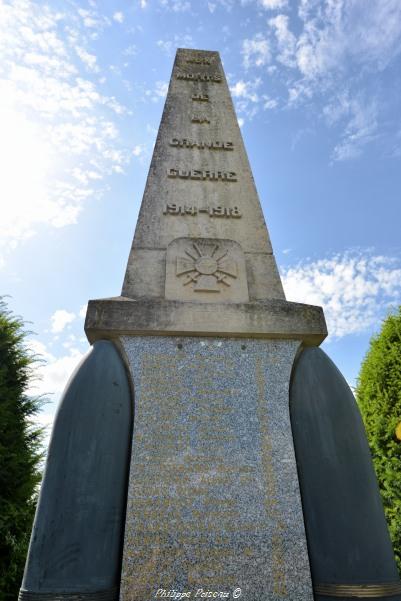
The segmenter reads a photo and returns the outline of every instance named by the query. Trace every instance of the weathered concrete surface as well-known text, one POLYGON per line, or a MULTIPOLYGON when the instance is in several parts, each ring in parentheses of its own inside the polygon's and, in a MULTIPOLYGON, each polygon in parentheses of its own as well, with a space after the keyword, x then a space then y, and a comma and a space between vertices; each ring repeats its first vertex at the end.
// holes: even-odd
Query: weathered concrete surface
POLYGON ((241 588, 241 598, 247 601, 313 601, 311 582, 289 415, 289 381, 294 358, 300 343, 293 340, 277 341, 172 337, 124 337, 122 341, 135 385, 135 417, 120 597, 121 601, 150 601, 159 589, 190 592, 192 601, 198 589, 228 593, 231 600, 235 589, 241 588))
POLYGON ((327 335, 327 331, 323 312, 320 307, 278 300, 271 300, 255 303, 202 303, 171 301, 143 300, 135 301, 122 297, 89 301, 85 325, 85 332, 90 342, 100 339, 114 339, 120 335, 128 334, 135 335, 205 335, 239 337, 249 337, 277 339, 288 338, 300 340, 306 345, 319 345, 327 335))
POLYGON ((111 342, 103 341, 95 344, 73 374, 64 393, 54 423, 40 496, 36 513, 20 596, 23 601, 47 601, 88 599, 88 601, 117 601, 120 573, 121 548, 124 526, 130 448, 132 431, 133 407, 128 377, 121 357, 111 342))

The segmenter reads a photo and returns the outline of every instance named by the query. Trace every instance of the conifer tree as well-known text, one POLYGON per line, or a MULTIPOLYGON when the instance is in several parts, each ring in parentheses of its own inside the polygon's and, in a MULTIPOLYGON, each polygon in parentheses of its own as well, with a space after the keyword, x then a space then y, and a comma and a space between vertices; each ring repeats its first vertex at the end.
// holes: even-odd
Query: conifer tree
POLYGON ((43 402, 41 398, 33 398, 27 395, 27 389, 37 360, 28 350, 25 344, 26 333, 22 320, 11 314, 2 298, 0 298, 0 597, 2 601, 16 601, 21 583, 36 503, 37 490, 40 479, 40 473, 42 430, 32 423, 32 418, 38 411, 43 402))
POLYGON ((386 516, 399 570, 401 571, 401 440, 397 439, 396 430, 400 434, 397 426, 401 421, 401 306, 397 313, 389 316, 384 322, 380 333, 372 338, 369 349, 361 367, 356 390, 356 397, 363 416, 384 506, 386 516))

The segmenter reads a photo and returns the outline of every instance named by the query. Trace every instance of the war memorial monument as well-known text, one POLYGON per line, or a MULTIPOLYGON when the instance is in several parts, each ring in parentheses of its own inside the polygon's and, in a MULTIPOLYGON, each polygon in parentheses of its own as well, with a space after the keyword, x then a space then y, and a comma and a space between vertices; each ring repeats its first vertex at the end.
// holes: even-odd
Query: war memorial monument
POLYGON ((364 429, 354 398, 342 375, 319 347, 327 334, 322 308, 286 300, 218 52, 180 49, 177 54, 120 297, 89 301, 85 330, 92 347, 68 383, 56 417, 19 601, 148 601, 162 599, 240 599, 246 601, 311 601, 365 599, 401 601, 401 588, 364 429))

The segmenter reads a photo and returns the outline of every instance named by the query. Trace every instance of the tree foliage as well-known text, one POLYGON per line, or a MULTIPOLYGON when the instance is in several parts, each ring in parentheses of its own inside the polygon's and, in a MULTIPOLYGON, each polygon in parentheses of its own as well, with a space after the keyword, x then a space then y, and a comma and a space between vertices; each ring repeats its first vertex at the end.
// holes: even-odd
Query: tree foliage
POLYGON ((40 473, 42 430, 33 424, 32 418, 38 411, 43 402, 42 398, 32 398, 26 394, 37 360, 27 349, 25 345, 26 332, 22 320, 12 315, 4 301, 0 297, 0 596, 2 601, 16 600, 21 583, 35 508, 38 484, 40 480, 40 473))
POLYGON ((395 433, 397 424, 401 422, 401 306, 397 313, 389 316, 384 322, 380 333, 371 340, 368 352, 362 364, 358 380, 356 392, 357 400, 362 413, 366 429, 381 493, 399 570, 401 571, 401 441, 397 440, 395 433))

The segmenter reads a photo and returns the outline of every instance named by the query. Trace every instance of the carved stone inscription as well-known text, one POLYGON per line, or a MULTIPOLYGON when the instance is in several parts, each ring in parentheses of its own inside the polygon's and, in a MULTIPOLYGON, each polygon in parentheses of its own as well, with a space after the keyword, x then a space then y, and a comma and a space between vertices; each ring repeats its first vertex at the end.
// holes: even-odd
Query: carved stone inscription
POLYGON ((237 175, 235 172, 231 172, 208 170, 190 170, 183 169, 170 168, 167 172, 168 177, 175 178, 197 180, 222 181, 225 182, 237 182, 237 175))
POLYGON ((166 286, 165 291, 166 299, 173 300, 190 300, 198 302, 246 302, 249 297, 246 276, 244 255, 241 246, 232 240, 203 238, 179 238, 172 241, 168 247, 166 261, 166 286))
POLYGON ((196 94, 191 96, 193 101, 205 102, 209 102, 209 96, 206 94, 196 94))
POLYGON ((222 77, 218 74, 193 73, 177 73, 176 78, 180 80, 193 81, 201 81, 215 83, 221 83, 222 77))
POLYGON ((201 57, 200 58, 196 58, 188 59, 185 61, 188 63, 203 65, 211 65, 213 61, 211 60, 213 59, 209 59, 201 57))
POLYGON ((210 119, 205 115, 192 115, 191 120, 192 123, 205 124, 210 124, 210 119))
POLYGON ((230 218, 240 218, 242 215, 238 207, 225 207, 219 206, 215 207, 209 206, 201 207, 186 205, 181 205, 174 203, 167 203, 163 209, 163 215, 188 215, 195 216, 199 214, 208 214, 212 218, 216 217, 217 218, 221 217, 230 218))
MULTIPOLYGON (((270 351, 268 343, 246 340, 245 353, 241 341, 225 341, 181 338, 179 347, 174 339, 124 339, 136 389, 134 432, 121 585, 121 601, 150 601, 159 589, 185 591, 192 590, 191 600, 198 589, 230 592, 239 587, 246 601, 312 599, 303 593, 304 581, 300 563, 298 541, 302 515, 293 516, 293 507, 287 508, 282 486, 287 464, 280 466, 281 444, 291 430, 288 413, 288 379, 297 344, 285 342, 275 344, 270 351), (267 375, 271 370, 284 374, 277 396, 270 397, 267 375), (279 421, 273 425, 270 416, 276 402, 279 421), (274 351, 281 345, 287 349, 284 358, 274 351)), ((293 481, 284 485, 293 488, 293 481)))
POLYGON ((192 149, 194 148, 199 149, 221 150, 225 150, 229 151, 234 149, 233 142, 215 141, 206 142, 202 141, 195 141, 188 139, 184 138, 180 139, 178 138, 174 138, 170 140, 170 146, 192 149))

